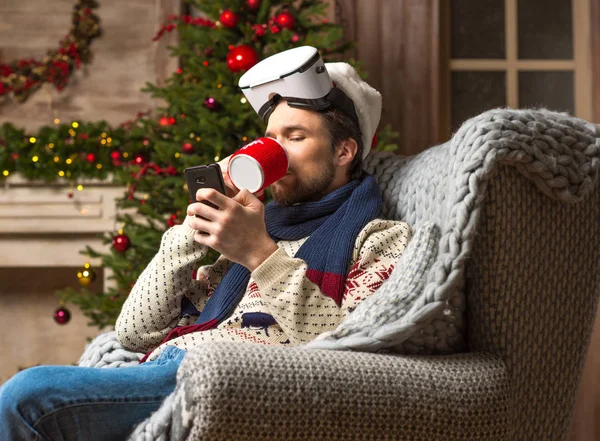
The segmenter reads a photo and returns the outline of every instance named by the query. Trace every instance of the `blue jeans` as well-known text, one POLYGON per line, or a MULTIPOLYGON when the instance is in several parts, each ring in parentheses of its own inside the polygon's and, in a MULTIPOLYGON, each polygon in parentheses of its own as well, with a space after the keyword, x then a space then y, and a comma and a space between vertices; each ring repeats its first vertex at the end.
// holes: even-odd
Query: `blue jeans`
POLYGON ((17 441, 50 440, 57 441, 84 440, 88 441, 105 440, 116 441, 125 439, 135 426, 153 413, 160 405, 164 398, 175 389, 177 369, 187 351, 169 345, 157 359, 134 367, 112 368, 93 368, 73 366, 42 366, 29 368, 20 372, 0 387, 0 441, 17 441))

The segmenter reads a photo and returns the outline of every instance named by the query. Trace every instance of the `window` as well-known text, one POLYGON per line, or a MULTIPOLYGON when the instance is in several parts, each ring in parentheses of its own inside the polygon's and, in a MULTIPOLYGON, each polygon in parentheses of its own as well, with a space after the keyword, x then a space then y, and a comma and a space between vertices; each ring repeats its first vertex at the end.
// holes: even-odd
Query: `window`
POLYGON ((587 120, 592 120, 590 10, 589 0, 451 0, 442 2, 442 36, 448 36, 447 42, 442 49, 442 62, 447 64, 442 72, 446 102, 442 111, 443 126, 448 128, 446 139, 467 119, 491 108, 507 106, 513 108, 547 107, 552 110, 565 111, 587 120))

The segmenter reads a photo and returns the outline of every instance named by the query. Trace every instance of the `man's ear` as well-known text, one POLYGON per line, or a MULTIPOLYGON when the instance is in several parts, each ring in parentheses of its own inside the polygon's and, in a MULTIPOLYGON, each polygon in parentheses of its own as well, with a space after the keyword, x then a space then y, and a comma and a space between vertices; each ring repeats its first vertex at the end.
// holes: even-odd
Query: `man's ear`
POLYGON ((342 166, 349 165, 352 161, 357 153, 358 149, 357 142, 352 138, 348 138, 348 139, 341 141, 336 150, 335 159, 337 165, 342 166))

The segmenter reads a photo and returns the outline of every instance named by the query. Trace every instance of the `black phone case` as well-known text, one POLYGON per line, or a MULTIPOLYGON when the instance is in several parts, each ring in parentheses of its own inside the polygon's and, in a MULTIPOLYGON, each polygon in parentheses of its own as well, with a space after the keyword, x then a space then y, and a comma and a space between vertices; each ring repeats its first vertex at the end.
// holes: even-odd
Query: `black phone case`
MULTIPOLYGON (((196 194, 199 189, 204 188, 212 188, 226 195, 226 190, 220 166, 217 164, 210 164, 208 165, 203 165, 186 168, 184 172, 185 177, 189 191, 190 198, 192 202, 196 202, 196 194)), ((218 208, 215 205, 207 201, 200 201, 214 208, 218 208)))

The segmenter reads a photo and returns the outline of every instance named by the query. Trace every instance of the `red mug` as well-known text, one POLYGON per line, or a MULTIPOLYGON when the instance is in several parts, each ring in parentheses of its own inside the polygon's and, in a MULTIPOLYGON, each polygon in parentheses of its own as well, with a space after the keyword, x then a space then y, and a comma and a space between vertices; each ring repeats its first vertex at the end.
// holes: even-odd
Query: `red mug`
POLYGON ((233 184, 239 189, 245 188, 252 193, 256 193, 261 191, 283 177, 287 172, 289 164, 287 152, 283 146, 275 139, 266 137, 261 137, 243 147, 231 155, 228 165, 228 174, 233 184))

